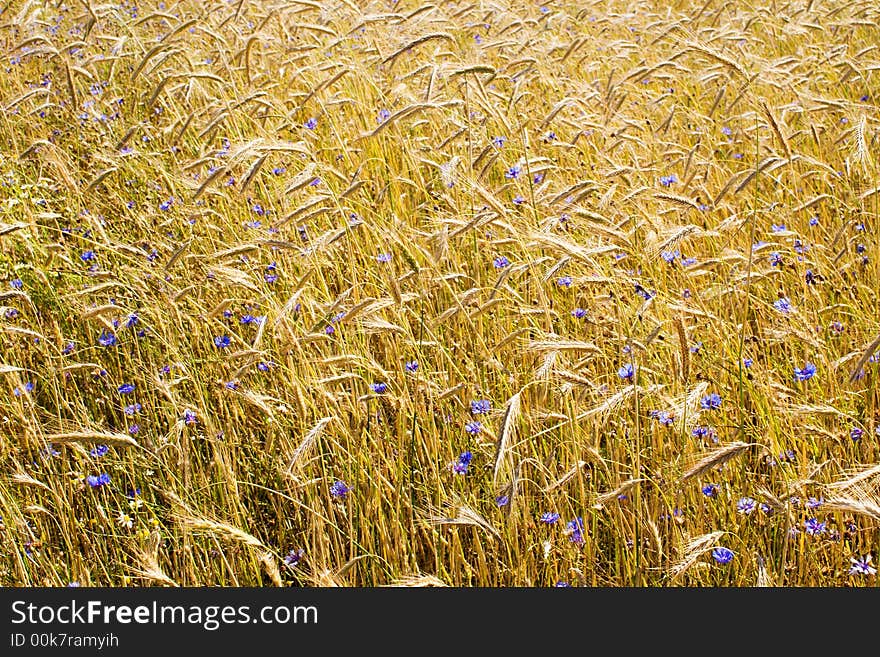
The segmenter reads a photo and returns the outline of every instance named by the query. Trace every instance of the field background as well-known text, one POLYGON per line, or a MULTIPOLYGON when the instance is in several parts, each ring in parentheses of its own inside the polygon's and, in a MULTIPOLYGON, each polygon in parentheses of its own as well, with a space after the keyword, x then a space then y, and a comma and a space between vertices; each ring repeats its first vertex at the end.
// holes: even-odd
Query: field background
POLYGON ((875 2, 551 2, 168 1, 156 3, 0 2, 0 585, 555 586, 875 586, 878 551, 880 270, 878 263, 880 10, 875 2))

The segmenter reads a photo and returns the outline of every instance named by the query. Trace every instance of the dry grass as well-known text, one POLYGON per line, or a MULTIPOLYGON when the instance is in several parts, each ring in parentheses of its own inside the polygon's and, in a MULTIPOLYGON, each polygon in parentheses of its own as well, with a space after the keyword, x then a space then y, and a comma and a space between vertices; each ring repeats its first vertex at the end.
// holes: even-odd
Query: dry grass
POLYGON ((84 3, 13 0, 0 11, 0 585, 470 586, 553 585, 562 580, 594 586, 875 586, 877 578, 850 574, 851 557, 880 556, 878 493, 880 281, 878 126, 880 12, 874 3, 796 0, 771 11, 744 3, 676 2, 421 3, 409 1, 84 3))

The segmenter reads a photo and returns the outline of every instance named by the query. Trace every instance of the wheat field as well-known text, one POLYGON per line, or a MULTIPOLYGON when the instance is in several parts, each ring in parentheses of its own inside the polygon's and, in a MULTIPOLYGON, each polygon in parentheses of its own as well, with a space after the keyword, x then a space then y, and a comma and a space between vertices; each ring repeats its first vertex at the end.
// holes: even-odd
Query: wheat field
POLYGON ((503 1, 224 0, 145 2, 3 0, 0 14, 0 586, 875 586, 880 544, 880 147, 880 9, 874 1, 794 0, 787 2, 503 1))

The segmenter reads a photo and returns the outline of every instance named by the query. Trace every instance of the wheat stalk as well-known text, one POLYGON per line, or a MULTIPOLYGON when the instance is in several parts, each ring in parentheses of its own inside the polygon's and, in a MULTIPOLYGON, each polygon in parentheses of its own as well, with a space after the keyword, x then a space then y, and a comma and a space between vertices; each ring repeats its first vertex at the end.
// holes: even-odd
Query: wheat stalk
POLYGON ((694 478, 699 477, 735 457, 743 453, 751 447, 761 446, 756 443, 748 443, 737 441, 723 446, 711 452, 694 464, 686 473, 682 475, 681 480, 684 481, 694 478))

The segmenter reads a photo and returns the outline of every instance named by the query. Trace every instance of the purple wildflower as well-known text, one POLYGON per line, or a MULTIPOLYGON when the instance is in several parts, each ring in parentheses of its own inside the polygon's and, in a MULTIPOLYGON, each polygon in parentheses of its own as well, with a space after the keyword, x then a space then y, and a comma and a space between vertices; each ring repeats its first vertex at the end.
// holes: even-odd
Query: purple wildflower
POLYGON ((749 497, 741 497, 737 504, 737 512, 747 515, 751 514, 755 509, 757 505, 756 501, 749 497))
POLYGON ((331 496, 342 499, 352 490, 345 482, 341 480, 337 480, 331 485, 330 490, 331 496))
POLYGON ((718 563, 723 565, 728 563, 732 560, 734 556, 734 552, 728 548, 724 547, 717 547, 713 550, 712 555, 713 559, 718 563))

